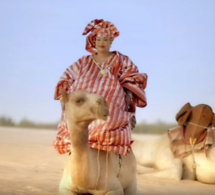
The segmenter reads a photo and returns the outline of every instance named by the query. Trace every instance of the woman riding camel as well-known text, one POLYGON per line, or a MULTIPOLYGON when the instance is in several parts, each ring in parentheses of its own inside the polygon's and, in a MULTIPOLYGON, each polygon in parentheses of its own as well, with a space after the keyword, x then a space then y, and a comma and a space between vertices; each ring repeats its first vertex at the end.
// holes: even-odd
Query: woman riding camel
MULTIPOLYGON (((99 120, 93 121, 89 126, 89 143, 90 147, 100 150, 111 151, 121 155, 125 155, 129 153, 131 149, 132 140, 131 137, 131 130, 135 125, 135 115, 136 107, 145 107, 147 103, 144 89, 146 88, 147 80, 147 75, 139 73, 137 66, 130 60, 128 56, 124 55, 117 51, 110 51, 111 45, 115 37, 119 36, 119 32, 111 22, 101 19, 97 19, 90 22, 86 27, 83 33, 84 36, 90 33, 87 37, 86 42, 86 50, 92 54, 80 58, 79 60, 66 69, 56 87, 54 100, 61 100, 63 93, 72 93, 78 90, 85 90, 90 93, 95 93, 104 97, 108 103, 110 115, 108 119, 105 123, 99 120)), ((62 116, 58 126, 58 131, 54 146, 57 151, 61 154, 70 152, 70 136, 64 111, 64 107, 62 104, 62 116)))

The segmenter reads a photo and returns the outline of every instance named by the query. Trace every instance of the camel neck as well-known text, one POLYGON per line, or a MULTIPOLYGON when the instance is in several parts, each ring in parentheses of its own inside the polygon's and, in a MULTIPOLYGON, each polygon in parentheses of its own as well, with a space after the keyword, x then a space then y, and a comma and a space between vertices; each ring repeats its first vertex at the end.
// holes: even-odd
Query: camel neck
POLYGON ((93 188, 92 183, 94 186, 94 181, 93 184, 90 180, 89 175, 91 175, 91 169, 90 157, 89 153, 90 149, 88 142, 88 125, 84 124, 73 124, 73 125, 68 128, 70 128, 71 138, 71 153, 69 157, 70 161, 70 162, 74 168, 72 171, 73 176, 72 176, 74 183, 76 183, 81 186, 88 186, 87 188, 91 189, 93 188), (88 174, 85 173, 89 172, 88 173, 88 174))
POLYGON ((71 138, 70 136, 71 141, 71 145, 73 149, 78 150, 83 150, 83 148, 87 148, 89 147, 88 140, 88 124, 83 123, 79 123, 77 124, 73 124, 73 125, 69 127, 70 131, 71 138))

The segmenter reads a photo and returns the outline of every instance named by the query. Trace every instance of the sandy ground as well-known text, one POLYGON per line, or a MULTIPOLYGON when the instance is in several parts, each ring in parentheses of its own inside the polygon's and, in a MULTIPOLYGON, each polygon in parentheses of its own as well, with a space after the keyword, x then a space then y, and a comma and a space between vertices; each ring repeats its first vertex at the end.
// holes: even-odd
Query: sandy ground
MULTIPOLYGON (((56 131, 48 130, 20 129, 22 128, 10 128, 0 127, 0 195, 58 195, 58 187, 62 174, 66 155, 58 155, 52 146, 53 140, 55 139, 56 131)), ((181 181, 176 181, 151 178, 147 178, 142 175, 137 175, 138 183, 138 195, 175 195, 179 194, 188 195, 204 195, 202 194, 210 195, 215 194, 215 185, 211 185, 203 184, 198 182, 185 180, 181 181)), ((134 137, 142 140, 147 139, 153 139, 154 136, 139 135, 134 137)))

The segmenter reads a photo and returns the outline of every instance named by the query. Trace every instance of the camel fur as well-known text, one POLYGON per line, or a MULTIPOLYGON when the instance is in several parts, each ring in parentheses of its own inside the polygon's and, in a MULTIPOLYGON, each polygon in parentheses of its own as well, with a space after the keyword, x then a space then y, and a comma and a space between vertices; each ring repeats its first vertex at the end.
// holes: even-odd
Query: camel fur
POLYGON ((63 96, 63 100, 65 107, 65 112, 71 136, 71 153, 67 159, 63 175, 60 184, 59 190, 61 195, 79 195, 83 194, 102 195, 135 195, 137 186, 136 181, 136 163, 135 158, 132 152, 120 159, 118 154, 112 152, 100 151, 90 148, 88 142, 88 126, 94 119, 107 120, 108 114, 108 106, 104 98, 96 94, 88 93, 85 91, 77 91, 68 95, 64 94, 63 96), (122 167, 118 166, 121 161, 122 167))
MULTIPOLYGON (((153 176, 161 178, 180 180, 182 179, 195 180, 205 183, 210 184, 215 184, 215 116, 212 110, 208 105, 202 104, 193 107, 187 102, 180 110, 176 115, 176 119, 179 125, 184 128, 184 140, 187 144, 186 147, 195 147, 202 136, 206 133, 209 127, 211 137, 210 137, 213 141, 213 143, 202 151, 199 152, 192 150, 192 153, 183 157, 177 157, 174 153, 173 148, 174 142, 171 142, 169 135, 169 131, 163 135, 158 137, 156 140, 143 142, 137 141, 133 144, 133 150, 137 160, 138 166, 151 167, 153 171, 145 173, 140 169, 140 174, 144 174, 144 176, 153 176), (191 140, 195 140, 194 144, 191 140)), ((176 146, 176 151, 178 149, 176 146)))

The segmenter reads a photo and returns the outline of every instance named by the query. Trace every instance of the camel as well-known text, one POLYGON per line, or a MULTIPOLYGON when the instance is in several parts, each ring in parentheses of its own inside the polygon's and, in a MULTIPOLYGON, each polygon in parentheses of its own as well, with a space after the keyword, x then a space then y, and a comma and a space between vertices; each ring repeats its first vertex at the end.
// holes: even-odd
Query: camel
POLYGON ((107 103, 104 98, 96 94, 89 93, 85 91, 81 90, 67 95, 63 93, 63 100, 65 107, 65 112, 71 136, 71 153, 67 158, 62 178, 60 184, 59 189, 60 195, 80 195, 84 194, 101 195, 135 195, 137 187, 136 180, 136 161, 133 152, 130 152, 127 156, 122 156, 112 152, 108 152, 91 148, 88 143, 88 125, 94 120, 107 120, 109 112, 107 103))
POLYGON ((209 184, 215 184, 215 115, 210 107, 204 104, 200 104, 194 107, 187 103, 180 110, 176 115, 176 119, 179 125, 178 127, 170 129, 164 134, 152 141, 141 142, 136 140, 133 145, 133 151, 137 159, 139 173, 147 177, 151 177, 152 176, 160 178, 180 180, 182 179, 193 180, 209 184), (145 169, 145 174, 141 168, 142 167, 150 167, 150 169, 145 169))

